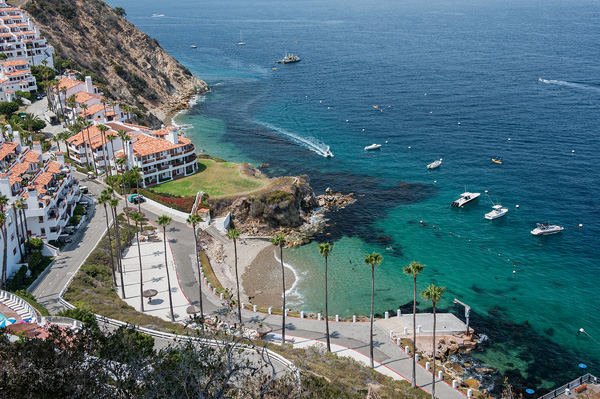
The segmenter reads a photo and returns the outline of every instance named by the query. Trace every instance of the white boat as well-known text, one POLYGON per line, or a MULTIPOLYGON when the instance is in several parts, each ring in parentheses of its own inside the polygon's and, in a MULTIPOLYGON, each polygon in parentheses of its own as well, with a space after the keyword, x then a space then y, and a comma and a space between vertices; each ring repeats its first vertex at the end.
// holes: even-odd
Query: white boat
POLYGON ((490 212, 485 214, 485 218, 491 220, 499 218, 503 216, 508 212, 508 208, 503 208, 502 205, 498 204, 493 206, 493 210, 490 212))
POLYGON ((565 228, 557 225, 553 225, 549 223, 537 223, 537 227, 533 230, 532 229, 531 234, 536 236, 545 235, 555 234, 561 232, 565 228))
POLYGON ((191 45, 190 48, 195 49, 198 47, 195 45, 191 45))
POLYGON ((242 36, 242 31, 240 31, 240 41, 235 44, 238 45, 244 45, 247 44, 243 41, 242 36))
POLYGON ((325 154, 324 156, 328 158, 330 158, 334 157, 334 156, 330 150, 328 149, 325 154))
POLYGON ((442 158, 439 158, 441 159, 435 161, 431 163, 426 166, 427 169, 433 169, 437 168, 441 165, 442 161, 442 158))
POLYGON ((452 207, 461 207, 470 202, 476 199, 480 196, 480 193, 476 193, 467 192, 463 193, 462 193, 460 197, 451 204, 452 207))
POLYGON ((365 152, 366 151, 371 150, 376 150, 381 148, 381 145, 379 144, 375 144, 374 142, 374 144, 364 147, 365 152))
POLYGON ((166 15, 164 14, 153 14, 152 17, 154 18, 158 18, 163 17, 166 15))

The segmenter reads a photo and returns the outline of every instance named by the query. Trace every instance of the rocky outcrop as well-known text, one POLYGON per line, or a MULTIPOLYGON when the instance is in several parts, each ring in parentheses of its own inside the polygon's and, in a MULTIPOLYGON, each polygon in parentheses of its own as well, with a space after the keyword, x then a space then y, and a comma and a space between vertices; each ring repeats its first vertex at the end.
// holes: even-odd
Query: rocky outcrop
MULTIPOLYGON (((213 199, 209 198, 208 203, 216 215, 231 213, 233 224, 242 234, 253 235, 271 235, 276 231, 287 233, 289 244, 296 245, 308 242, 312 235, 323 228, 326 220, 324 216, 327 211, 343 207, 356 201, 353 194, 344 195, 328 189, 324 195, 316 196, 306 175, 296 177, 285 177, 273 179, 268 184, 268 188, 256 193, 228 198, 213 199)), ((255 176, 259 175, 260 171, 245 164, 242 168, 245 174, 255 176)))
POLYGON ((23 9, 31 16, 35 24, 55 48, 55 53, 64 60, 71 59, 70 67, 92 76, 109 98, 135 106, 141 111, 150 110, 157 116, 162 119, 188 106, 188 102, 194 94, 208 90, 206 83, 193 76, 191 72, 166 52, 157 41, 139 30, 122 16, 124 10, 113 9, 101 0, 30 0, 23 5, 23 9))

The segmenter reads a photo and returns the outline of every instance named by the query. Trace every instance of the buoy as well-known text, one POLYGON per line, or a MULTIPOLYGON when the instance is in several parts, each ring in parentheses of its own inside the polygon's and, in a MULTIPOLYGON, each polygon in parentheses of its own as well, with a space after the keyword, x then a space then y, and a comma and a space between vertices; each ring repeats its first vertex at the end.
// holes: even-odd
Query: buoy
POLYGON ((386 139, 385 143, 387 144, 388 142, 386 139))
POLYGON ((488 192, 488 190, 485 190, 486 195, 488 192))
POLYGON ((516 270, 513 270, 513 274, 516 274, 516 270))
POLYGON ((430 114, 432 114, 432 111, 430 111, 430 114))
POLYGON ((517 203, 516 208, 519 208, 519 205, 517 203))
POLYGON ((347 122, 349 122, 348 118, 346 121, 347 122))
POLYGON ((330 107, 327 107, 327 109, 330 109, 330 107))
POLYGON ((364 132, 365 130, 363 127, 362 131, 364 132))
POLYGON ((581 228, 584 226, 581 224, 579 224, 578 227, 581 228))
POLYGON ((508 141, 511 141, 511 138, 508 138, 508 141))
POLYGON ((458 122, 458 125, 461 125, 461 122, 458 122))
POLYGON ((427 96, 427 93, 424 93, 424 96, 427 96))
POLYGON ((420 224, 424 223, 422 222, 424 221, 420 220, 420 224))
POLYGON ((322 100, 318 101, 321 103, 322 103, 322 100))
POLYGON ((408 149, 411 149, 411 146, 408 146, 408 149))
POLYGON ((305 96, 305 98, 308 98, 308 96, 305 96))
POLYGON ((572 153, 575 153, 575 150, 572 150, 572 153))
POLYGON ((434 184, 438 183, 436 182, 438 181, 434 180, 434 184))

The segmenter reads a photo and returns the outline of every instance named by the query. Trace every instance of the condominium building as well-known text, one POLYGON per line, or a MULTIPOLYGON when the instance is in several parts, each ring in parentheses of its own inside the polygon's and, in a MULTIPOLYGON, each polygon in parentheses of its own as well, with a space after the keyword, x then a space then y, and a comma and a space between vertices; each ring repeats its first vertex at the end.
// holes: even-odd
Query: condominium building
POLYGON ((115 123, 109 124, 104 125, 110 129, 103 133, 99 128, 100 124, 92 126, 69 138, 66 142, 68 147, 70 158, 80 167, 92 167, 103 173, 107 168, 114 156, 115 152, 123 148, 123 141, 118 135, 118 130, 130 130, 125 124, 115 123), (115 136, 112 140, 110 136, 115 136))
POLYGON ((0 0, 0 53, 4 54, 9 61, 18 60, 26 60, 35 66, 41 65, 43 61, 47 61, 47 66, 53 67, 53 47, 49 45, 45 37, 41 36, 38 29, 34 26, 32 21, 21 9, 12 7, 6 4, 5 0, 0 0))
POLYGON ((154 131, 145 131, 141 130, 128 133, 131 139, 123 149, 116 152, 115 158, 127 158, 128 168, 139 167, 143 178, 140 184, 144 187, 149 187, 164 182, 190 175, 198 171, 197 158, 194 146, 189 139, 179 136, 175 127, 169 127, 154 131))
POLYGON ((34 142, 32 148, 22 145, 18 132, 14 131, 12 142, 7 142, 1 139, 0 146, 0 195, 6 196, 8 200, 7 221, 7 245, 8 275, 17 270, 20 256, 18 248, 25 241, 26 237, 37 237, 46 242, 58 239, 73 214, 76 203, 80 200, 81 194, 78 180, 74 178, 71 166, 64 163, 64 155, 60 152, 54 154, 57 160, 52 160, 50 154, 42 152, 40 142, 34 142), (21 201, 25 206, 25 218, 14 214, 13 205, 21 201))
POLYGON ((31 74, 29 62, 24 60, 0 61, 0 102, 7 102, 15 99, 15 93, 18 91, 28 92, 37 90, 36 78, 31 74))

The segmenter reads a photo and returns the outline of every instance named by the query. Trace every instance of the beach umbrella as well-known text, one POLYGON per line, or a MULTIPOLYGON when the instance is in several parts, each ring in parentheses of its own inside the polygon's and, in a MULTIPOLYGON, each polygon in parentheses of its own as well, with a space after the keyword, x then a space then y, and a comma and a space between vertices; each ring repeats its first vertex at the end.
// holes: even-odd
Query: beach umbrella
POLYGON ((272 327, 268 325, 262 325, 256 330, 259 335, 264 336, 272 331, 272 327))
POLYGON ((0 328, 3 328, 13 324, 16 322, 16 319, 12 318, 7 318, 1 321, 0 322, 0 328))
POLYGON ((148 289, 143 291, 142 296, 145 298, 149 298, 149 303, 151 303, 151 299, 158 294, 158 291, 155 289, 148 289))
POLYGON ((196 315, 194 314, 200 313, 201 310, 199 306, 194 305, 190 305, 186 310, 187 313, 196 315))

